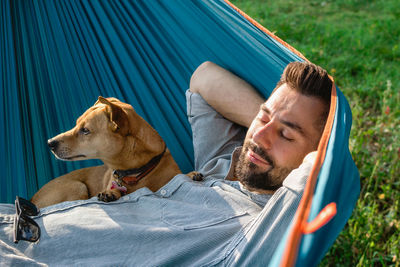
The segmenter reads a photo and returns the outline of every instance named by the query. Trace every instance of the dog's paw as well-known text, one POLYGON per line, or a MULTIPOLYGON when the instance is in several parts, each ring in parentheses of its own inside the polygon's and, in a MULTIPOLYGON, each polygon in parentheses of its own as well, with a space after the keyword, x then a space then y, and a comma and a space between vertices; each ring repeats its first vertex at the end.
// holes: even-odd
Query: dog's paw
POLYGON ((117 190, 107 190, 98 194, 98 200, 101 201, 106 202, 110 202, 118 200, 121 196, 121 193, 117 190))
POLYGON ((187 176, 188 176, 194 181, 203 181, 203 177, 205 177, 199 172, 193 171, 187 174, 187 176))

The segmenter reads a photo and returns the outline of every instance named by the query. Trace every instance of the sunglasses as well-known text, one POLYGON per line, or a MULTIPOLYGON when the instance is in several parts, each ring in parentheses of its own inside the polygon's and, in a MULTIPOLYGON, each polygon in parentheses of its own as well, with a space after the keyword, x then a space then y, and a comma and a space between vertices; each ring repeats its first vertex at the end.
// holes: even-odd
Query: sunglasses
POLYGON ((40 228, 38 224, 31 218, 28 216, 35 216, 39 214, 39 211, 35 205, 29 201, 18 196, 17 195, 15 202, 16 214, 14 220, 14 243, 18 243, 18 241, 22 240, 32 242, 36 242, 40 237, 40 228))

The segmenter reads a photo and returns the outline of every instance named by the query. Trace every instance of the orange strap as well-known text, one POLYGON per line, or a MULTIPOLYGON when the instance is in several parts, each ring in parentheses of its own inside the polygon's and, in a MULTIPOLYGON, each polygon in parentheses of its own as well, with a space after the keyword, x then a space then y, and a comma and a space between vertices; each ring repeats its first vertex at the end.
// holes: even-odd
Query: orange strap
POLYGON ((323 209, 321 211, 312 222, 308 223, 307 222, 303 224, 302 231, 305 234, 309 234, 315 232, 326 224, 336 215, 337 211, 336 207, 336 203, 333 202, 329 204, 323 209))

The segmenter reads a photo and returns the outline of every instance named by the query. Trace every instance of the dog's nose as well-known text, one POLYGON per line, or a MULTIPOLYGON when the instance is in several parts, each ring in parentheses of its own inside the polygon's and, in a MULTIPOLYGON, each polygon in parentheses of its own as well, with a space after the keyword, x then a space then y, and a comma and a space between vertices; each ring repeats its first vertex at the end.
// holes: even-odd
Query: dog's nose
POLYGON ((59 142, 57 140, 49 139, 48 141, 48 145, 51 150, 56 150, 58 146, 59 142))

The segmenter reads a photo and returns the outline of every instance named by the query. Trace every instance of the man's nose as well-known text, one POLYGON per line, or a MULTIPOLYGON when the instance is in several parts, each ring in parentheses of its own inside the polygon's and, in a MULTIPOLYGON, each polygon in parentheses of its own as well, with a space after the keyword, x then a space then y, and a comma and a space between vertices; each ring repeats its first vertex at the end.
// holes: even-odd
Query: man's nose
POLYGON ((253 141, 260 146, 265 149, 270 149, 272 144, 274 140, 273 130, 274 126, 272 122, 269 123, 264 125, 256 129, 253 135, 253 141))

